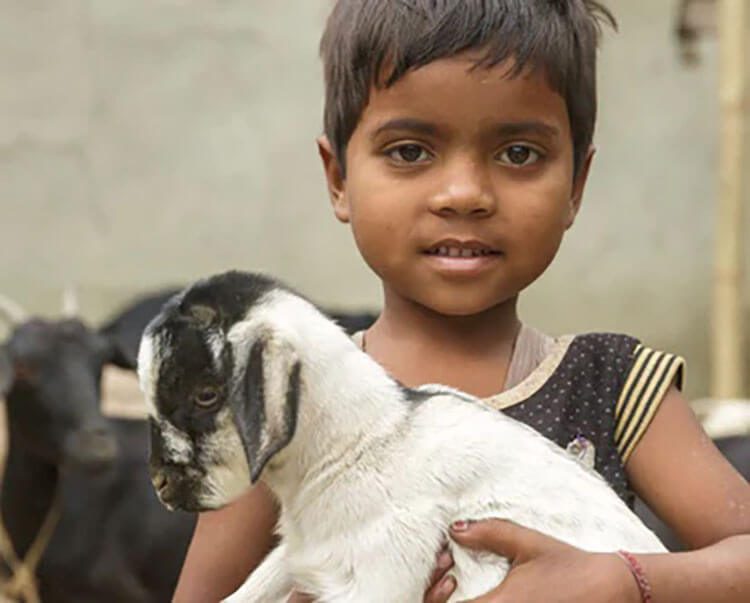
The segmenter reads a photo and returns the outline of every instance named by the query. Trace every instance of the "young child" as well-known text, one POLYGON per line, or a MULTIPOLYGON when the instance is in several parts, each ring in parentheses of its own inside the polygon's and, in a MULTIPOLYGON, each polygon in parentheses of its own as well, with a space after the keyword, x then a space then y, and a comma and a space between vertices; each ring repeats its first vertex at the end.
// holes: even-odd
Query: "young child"
MULTIPOLYGON (((339 0, 330 16, 321 46, 326 78, 325 135, 318 141, 335 216, 350 226, 363 258, 383 283, 383 314, 359 339, 364 350, 407 386, 438 381, 487 399, 490 404, 527 423, 594 465, 620 496, 631 503, 636 492, 670 524, 694 551, 682 554, 644 555, 590 554, 509 522, 458 522, 451 535, 461 545, 495 551, 515 561, 506 581, 481 601, 601 603, 615 601, 750 602, 750 489, 703 433, 680 392, 682 359, 649 349, 628 335, 594 334, 553 339, 522 325, 517 314, 518 295, 546 270, 578 213, 593 154, 592 141, 596 112, 595 59, 600 23, 612 20, 608 12, 594 0, 339 0)), ((273 544, 271 533, 276 511, 268 492, 260 485, 228 509, 201 515, 174 601, 214 601, 235 589, 273 544)), ((442 552, 426 601, 445 602, 456 585, 445 574, 452 561, 442 552)))

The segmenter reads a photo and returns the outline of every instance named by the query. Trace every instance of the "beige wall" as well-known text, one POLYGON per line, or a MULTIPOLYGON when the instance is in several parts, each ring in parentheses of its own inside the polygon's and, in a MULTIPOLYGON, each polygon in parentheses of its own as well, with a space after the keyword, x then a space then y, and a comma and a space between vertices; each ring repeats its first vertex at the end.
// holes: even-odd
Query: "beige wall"
MULTIPOLYGON (((57 307, 60 288, 70 280, 79 286, 86 315, 98 321, 134 292, 233 267, 264 270, 287 279, 318 300, 349 307, 379 304, 379 287, 356 254, 348 233, 330 215, 314 144, 321 122, 322 90, 316 45, 329 0, 106 0, 3 0, 0 4, 0 235, 0 288, 31 309, 46 314, 57 307)), ((601 61, 599 152, 582 213, 553 268, 523 299, 525 319, 553 332, 604 329, 626 330, 689 357, 691 395, 702 395, 706 388, 708 311, 712 254, 712 206, 716 160, 715 43, 703 44, 704 65, 689 70, 680 64, 672 33, 676 0, 624 0, 615 3, 622 31, 606 36, 601 61)))

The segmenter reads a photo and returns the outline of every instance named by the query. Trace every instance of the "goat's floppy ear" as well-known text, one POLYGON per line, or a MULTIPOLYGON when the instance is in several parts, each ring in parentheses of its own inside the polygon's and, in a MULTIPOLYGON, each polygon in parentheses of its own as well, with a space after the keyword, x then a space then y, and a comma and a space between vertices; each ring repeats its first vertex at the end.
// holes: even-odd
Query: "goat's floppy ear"
POLYGON ((8 353, 5 346, 0 346, 0 397, 4 396, 11 388, 13 380, 13 367, 8 353))
POLYGON ((235 417, 245 448, 252 482, 256 482, 270 459, 290 442, 295 432, 300 394, 300 362, 292 344, 273 333, 264 333, 253 344, 249 353, 242 383, 242 396, 235 417))

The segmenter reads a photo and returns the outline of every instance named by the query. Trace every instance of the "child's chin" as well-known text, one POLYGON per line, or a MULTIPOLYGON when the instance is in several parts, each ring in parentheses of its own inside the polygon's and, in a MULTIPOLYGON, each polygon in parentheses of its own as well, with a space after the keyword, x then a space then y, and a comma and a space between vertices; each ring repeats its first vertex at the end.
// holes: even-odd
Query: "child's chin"
POLYGON ((467 316, 474 316, 482 313, 502 303, 505 300, 492 296, 478 296, 474 297, 467 295, 464 296, 451 294, 442 296, 438 295, 434 296, 427 306, 436 313, 446 316, 458 317, 467 316))

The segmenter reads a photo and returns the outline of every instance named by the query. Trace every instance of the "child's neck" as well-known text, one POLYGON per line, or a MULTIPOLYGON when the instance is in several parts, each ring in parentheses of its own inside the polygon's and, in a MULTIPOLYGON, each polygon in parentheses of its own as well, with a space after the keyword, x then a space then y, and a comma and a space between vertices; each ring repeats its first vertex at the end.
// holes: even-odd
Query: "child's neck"
POLYGON ((442 383, 482 397, 502 392, 520 324, 516 311, 517 297, 478 314, 452 317, 439 314, 425 307, 396 296, 390 296, 386 293, 383 312, 378 320, 368 331, 365 339, 367 352, 393 376, 407 386, 416 386, 425 383, 442 383))

